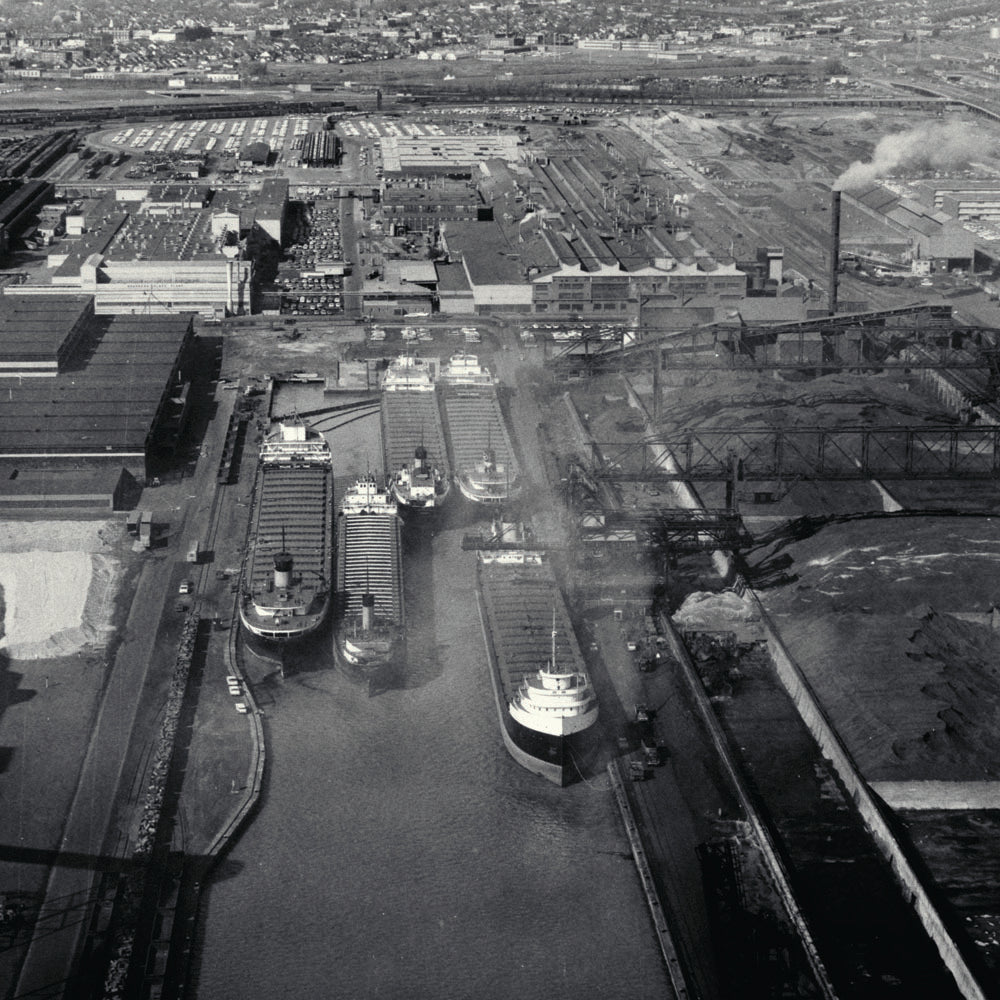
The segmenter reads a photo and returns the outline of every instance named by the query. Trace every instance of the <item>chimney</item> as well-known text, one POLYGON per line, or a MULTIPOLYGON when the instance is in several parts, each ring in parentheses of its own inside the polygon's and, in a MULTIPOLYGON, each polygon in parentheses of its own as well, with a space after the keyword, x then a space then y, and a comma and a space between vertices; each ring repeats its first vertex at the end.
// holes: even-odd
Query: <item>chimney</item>
POLYGON ((840 226, 841 194, 840 190, 832 189, 830 208, 831 218, 829 276, 829 315, 836 315, 838 306, 838 281, 840 246, 840 226))
POLYGON ((291 555, 286 552, 279 552, 274 557, 274 586, 276 590, 283 590, 292 586, 292 576, 293 560, 291 555))
POLYGON ((374 620, 375 596, 366 592, 362 597, 362 630, 369 631, 373 628, 374 620))

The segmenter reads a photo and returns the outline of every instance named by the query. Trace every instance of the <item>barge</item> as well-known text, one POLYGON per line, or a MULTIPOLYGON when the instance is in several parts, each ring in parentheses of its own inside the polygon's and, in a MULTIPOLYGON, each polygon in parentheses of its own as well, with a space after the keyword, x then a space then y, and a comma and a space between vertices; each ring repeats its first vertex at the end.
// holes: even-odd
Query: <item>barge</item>
POLYGON ((248 633, 263 641, 282 645, 314 633, 326 619, 332 599, 333 499, 332 455, 327 441, 302 420, 295 418, 282 421, 263 441, 255 486, 255 510, 251 522, 247 559, 239 605, 240 620, 248 633))

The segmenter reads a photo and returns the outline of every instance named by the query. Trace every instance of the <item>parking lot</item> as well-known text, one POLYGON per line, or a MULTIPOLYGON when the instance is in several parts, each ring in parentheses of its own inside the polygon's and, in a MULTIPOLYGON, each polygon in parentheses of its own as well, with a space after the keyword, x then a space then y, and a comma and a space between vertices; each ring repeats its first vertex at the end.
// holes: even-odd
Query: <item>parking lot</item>
POLYGON ((317 316, 338 314, 343 311, 343 278, 346 267, 341 236, 339 203, 330 201, 316 201, 306 206, 296 222, 283 259, 279 264, 276 284, 280 297, 280 313, 289 316, 317 316))

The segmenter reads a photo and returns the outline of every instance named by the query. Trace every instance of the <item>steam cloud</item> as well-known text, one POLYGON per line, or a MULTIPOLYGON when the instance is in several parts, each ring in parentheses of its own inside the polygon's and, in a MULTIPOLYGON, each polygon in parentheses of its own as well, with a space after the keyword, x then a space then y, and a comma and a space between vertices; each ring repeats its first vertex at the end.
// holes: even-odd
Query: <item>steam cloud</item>
POLYGON ((867 186, 881 177, 904 170, 913 173, 953 170, 965 167, 973 156, 983 154, 982 134, 967 124, 955 122, 951 123, 934 123, 906 131, 885 136, 876 144, 871 162, 854 161, 834 183, 836 189, 849 190, 867 186))

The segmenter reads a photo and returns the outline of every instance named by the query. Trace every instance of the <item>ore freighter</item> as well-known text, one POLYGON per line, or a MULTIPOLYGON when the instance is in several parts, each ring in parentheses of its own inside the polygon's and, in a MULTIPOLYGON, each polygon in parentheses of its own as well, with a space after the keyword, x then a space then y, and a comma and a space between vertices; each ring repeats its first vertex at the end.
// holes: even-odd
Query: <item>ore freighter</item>
POLYGON ((255 505, 239 607, 240 618, 247 631, 255 637, 275 643, 286 643, 306 636, 320 628, 330 608, 333 536, 333 482, 331 449, 324 438, 298 418, 283 421, 265 437, 261 450, 255 490, 255 505))
POLYGON ((451 480, 435 384, 436 360, 404 354, 390 364, 382 382, 381 422, 387 478, 390 491, 405 509, 420 510, 436 509, 444 502, 451 488, 451 480))
POLYGON ((503 740, 511 756, 526 769, 564 787, 583 776, 598 746, 597 726, 598 704, 557 583, 544 554, 523 549, 500 548, 479 551, 477 570, 478 597, 490 671, 503 740))
POLYGON ((389 684, 404 655, 405 625, 402 571, 401 526, 397 504, 387 489, 379 487, 374 475, 369 474, 359 478, 345 494, 339 509, 337 532, 337 575, 339 614, 334 649, 341 664, 350 676, 367 684, 371 694, 389 684))
POLYGON ((452 356, 438 378, 444 389, 444 405, 453 464, 459 489, 466 498, 476 503, 499 504, 516 496, 519 491, 519 472, 510 439, 504 422, 496 389, 497 379, 480 363, 475 355, 460 352, 452 356))

